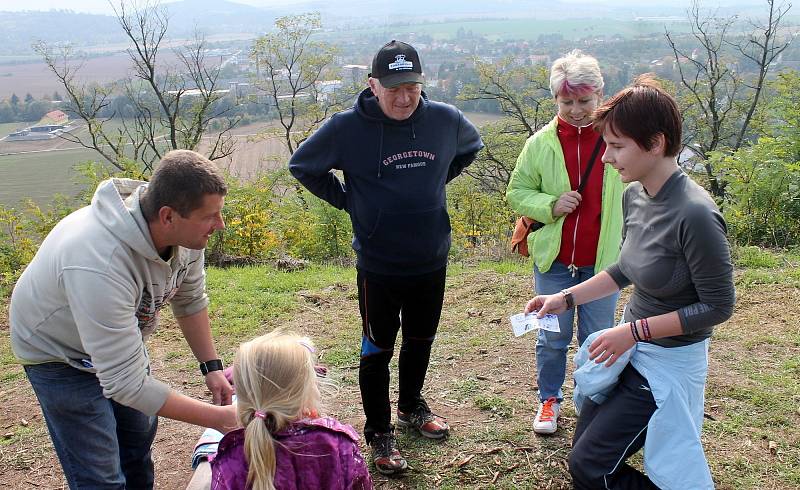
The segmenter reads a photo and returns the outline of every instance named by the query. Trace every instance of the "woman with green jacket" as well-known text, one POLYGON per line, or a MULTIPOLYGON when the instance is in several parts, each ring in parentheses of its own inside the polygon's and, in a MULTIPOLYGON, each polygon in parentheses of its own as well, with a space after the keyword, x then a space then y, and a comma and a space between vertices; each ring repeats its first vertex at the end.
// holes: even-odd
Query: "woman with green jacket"
MULTIPOLYGON (((624 187, 616 170, 598 160, 604 148, 601 137, 592 127, 591 115, 601 101, 604 82, 596 59, 576 49, 553 63, 550 76, 550 87, 557 106, 557 115, 553 120, 528 139, 519 156, 507 190, 507 199, 514 210, 543 224, 542 228, 528 236, 528 248, 534 261, 534 285, 536 294, 554 294, 585 281, 616 261, 621 241, 622 219, 621 196, 624 187), (596 160, 587 175, 591 155, 596 154, 596 160)), ((536 350, 537 375, 540 403, 534 422, 534 432, 550 435, 556 431, 566 367, 566 354, 573 335, 573 325, 576 308, 568 308, 559 318, 560 332, 539 331, 536 350)), ((578 306, 577 334, 579 345, 592 333, 613 325, 618 294, 578 306)))

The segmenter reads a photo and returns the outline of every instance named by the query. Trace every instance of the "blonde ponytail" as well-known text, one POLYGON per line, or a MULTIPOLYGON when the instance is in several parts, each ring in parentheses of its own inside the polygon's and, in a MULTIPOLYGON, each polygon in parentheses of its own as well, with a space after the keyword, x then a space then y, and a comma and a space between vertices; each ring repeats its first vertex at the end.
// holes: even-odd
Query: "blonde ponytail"
POLYGON ((266 422, 254 417, 245 429, 244 453, 249 465, 247 480, 247 487, 256 490, 275 490, 274 483, 274 476, 276 467, 275 444, 266 422))
POLYGON ((276 331, 240 345, 234 365, 234 382, 237 393, 237 413, 239 421, 245 428, 244 453, 249 465, 247 484, 254 490, 275 490, 274 481, 277 462, 274 435, 284 429, 295 420, 302 418, 304 412, 318 411, 320 407, 320 398, 314 366, 313 347, 309 339, 289 333, 276 331))

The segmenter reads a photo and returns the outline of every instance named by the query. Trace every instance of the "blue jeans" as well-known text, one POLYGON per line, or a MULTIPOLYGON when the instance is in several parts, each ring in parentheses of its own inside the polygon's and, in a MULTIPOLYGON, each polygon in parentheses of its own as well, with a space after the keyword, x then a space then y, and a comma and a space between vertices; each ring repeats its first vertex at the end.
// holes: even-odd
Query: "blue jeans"
MULTIPOLYGON (((562 386, 565 379, 568 346, 572 342, 575 311, 575 307, 559 315, 560 333, 538 330, 536 356, 539 396, 542 401, 555 396, 560 402, 563 398, 562 386)), ((577 323, 578 329, 577 335, 579 346, 593 332, 614 326, 614 315, 619 292, 577 307, 578 317, 577 323)), ((574 278, 567 266, 555 260, 549 271, 543 274, 534 265, 534 284, 536 294, 553 294, 587 280, 594 276, 594 266, 579 267, 574 278)))
POLYGON ((151 446, 156 433, 158 417, 149 416, 104 397, 97 377, 93 374, 76 369, 64 363, 51 363, 25 366, 25 372, 39 401, 54 446, 70 489, 152 489, 154 481, 153 463, 151 457, 151 446))

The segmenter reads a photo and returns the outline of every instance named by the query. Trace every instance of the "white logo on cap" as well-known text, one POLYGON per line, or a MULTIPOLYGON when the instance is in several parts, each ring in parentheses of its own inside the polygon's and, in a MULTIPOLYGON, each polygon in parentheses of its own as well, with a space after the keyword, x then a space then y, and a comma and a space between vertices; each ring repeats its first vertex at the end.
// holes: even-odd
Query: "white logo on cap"
POLYGON ((405 54, 398 54, 395 58, 395 62, 389 64, 388 66, 389 70, 413 70, 413 62, 409 61, 405 59, 405 54))

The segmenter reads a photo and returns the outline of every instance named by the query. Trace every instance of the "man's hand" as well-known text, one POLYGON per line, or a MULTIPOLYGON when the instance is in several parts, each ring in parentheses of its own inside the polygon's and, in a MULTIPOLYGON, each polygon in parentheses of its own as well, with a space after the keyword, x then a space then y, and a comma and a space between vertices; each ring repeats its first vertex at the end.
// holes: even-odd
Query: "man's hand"
POLYGON ((219 370, 210 372, 205 376, 205 381, 208 388, 212 394, 213 403, 216 405, 230 405, 232 401, 233 389, 223 373, 224 372, 219 370))
POLYGON ((577 191, 568 191, 561 195, 553 206, 552 214, 554 218, 557 218, 573 212, 577 208, 581 201, 582 197, 577 191))
POLYGON ((629 328, 628 324, 622 324, 607 330, 596 338, 589 347, 589 353, 590 359, 595 360, 596 363, 606 362, 605 366, 608 367, 614 364, 619 357, 636 343, 629 328))

